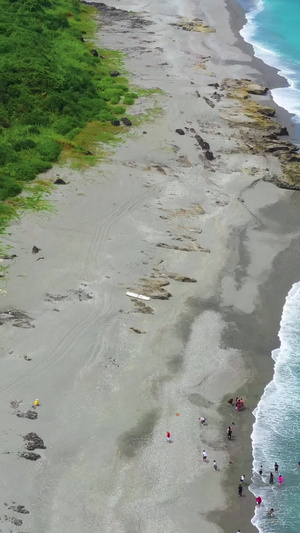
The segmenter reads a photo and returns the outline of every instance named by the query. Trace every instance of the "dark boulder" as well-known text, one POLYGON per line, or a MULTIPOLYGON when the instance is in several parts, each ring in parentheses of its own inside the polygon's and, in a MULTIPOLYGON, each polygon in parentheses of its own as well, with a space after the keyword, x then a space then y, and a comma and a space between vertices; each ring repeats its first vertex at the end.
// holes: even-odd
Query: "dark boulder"
POLYGON ((203 138, 199 135, 198 134, 194 136, 196 140, 203 150, 210 150, 210 144, 203 140, 203 138))
POLYGON ((132 124, 132 122, 126 117, 124 117, 121 119, 124 125, 127 126, 131 126, 132 124))
POLYGON ((112 120, 111 123, 113 126, 120 126, 120 121, 118 120, 112 120))
POLYGON ((183 129, 178 128, 178 129, 175 130, 177 134, 181 135, 185 135, 185 133, 183 129))
POLYGON ((278 133, 279 136, 288 136, 289 134, 289 133, 286 127, 281 127, 278 133))
POLYGON ((94 57, 98 57, 99 55, 96 49, 93 49, 92 48, 91 53, 94 57))
POLYGON ((218 89, 219 88, 219 84, 217 83, 209 83, 208 86, 213 87, 216 89, 218 89))
POLYGON ((94 154, 89 150, 88 150, 84 152, 84 155, 88 156, 92 156, 94 154))
POLYGON ((212 161, 214 158, 214 156, 212 152, 208 150, 207 150, 204 155, 205 155, 206 159, 210 161, 212 161))
POLYGON ((41 249, 34 245, 32 248, 32 254, 37 254, 41 249))
POLYGON ((111 71, 110 74, 111 77, 117 77, 121 75, 120 72, 116 71, 111 71))
POLYGON ((57 178, 54 182, 54 184, 60 185, 64 185, 67 183, 61 178, 57 178))
POLYGON ((39 449, 46 449, 43 439, 39 437, 36 433, 32 432, 31 432, 26 435, 22 438, 26 441, 26 446, 27 450, 34 451, 32 450, 39 449))

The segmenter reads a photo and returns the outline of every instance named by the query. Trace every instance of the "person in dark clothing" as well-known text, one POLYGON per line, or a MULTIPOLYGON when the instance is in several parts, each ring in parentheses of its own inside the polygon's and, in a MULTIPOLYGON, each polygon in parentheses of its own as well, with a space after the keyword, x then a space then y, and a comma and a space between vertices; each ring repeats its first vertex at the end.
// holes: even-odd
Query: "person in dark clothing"
POLYGON ((273 484, 274 482, 274 477, 272 472, 270 472, 269 484, 273 484))
POLYGON ((276 461, 274 465, 275 473, 278 473, 279 467, 279 465, 277 463, 276 461))
POLYGON ((243 492, 243 487, 241 483, 238 485, 238 495, 241 496, 242 496, 243 492))
POLYGON ((231 440, 232 434, 232 429, 230 425, 227 429, 227 435, 229 440, 231 440))
POLYGON ((259 475, 262 475, 263 471, 262 465, 261 464, 259 471, 259 475))

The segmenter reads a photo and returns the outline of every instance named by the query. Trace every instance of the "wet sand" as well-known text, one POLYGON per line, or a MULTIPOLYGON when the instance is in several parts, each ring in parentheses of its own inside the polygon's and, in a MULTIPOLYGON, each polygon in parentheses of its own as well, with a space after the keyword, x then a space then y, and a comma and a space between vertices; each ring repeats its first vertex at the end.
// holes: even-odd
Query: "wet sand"
MULTIPOLYGON (((225 118, 235 104, 225 93, 216 99, 213 83, 221 84, 225 77, 263 79, 252 57, 238 46, 229 13, 220 0, 203 0, 200 5, 136 1, 131 6, 120 0, 116 7, 138 12, 140 17, 152 23, 133 27, 129 21, 113 16, 99 28, 99 45, 126 52, 125 68, 131 73, 132 84, 147 89, 158 88, 164 93, 139 99, 131 112, 138 114, 154 104, 162 110, 160 117, 131 129, 125 141, 102 163, 81 173, 58 165, 47 174, 50 181, 59 174, 69 185, 57 187, 50 198, 56 213, 27 214, 11 226, 5 242, 18 257, 12 260, 0 302, 3 314, 0 381, 2 433, 0 513, 2 532, 20 530, 10 519, 22 519, 22 529, 29 533, 74 533, 99 529, 107 533, 202 531, 208 533, 253 530, 250 521, 255 503, 249 491, 239 500, 236 489, 241 472, 250 479, 251 450, 250 446, 251 414, 272 371, 270 350, 275 347, 282 305, 292 282, 298 280, 294 267, 299 258, 298 194, 262 181, 266 173, 280 173, 278 159, 271 155, 246 153, 239 129, 225 118), (35 450, 41 457, 34 462, 19 456, 25 448, 22 436, 35 431, 44 441, 46 449, 35 450), (199 17, 217 32, 201 33, 177 28, 178 16, 199 17), (223 398, 243 395, 248 410, 237 415, 223 398), (36 421, 16 416, 29 410, 36 397, 41 403, 36 421), (208 159, 194 135, 200 135, 209 145, 214 159, 208 159), (127 289, 151 296, 147 302, 126 297, 127 289), (229 443, 224 439, 226 426, 234 420, 235 439, 229 443), (6 508, 14 503, 26 506, 27 515, 6 508), (199 427, 199 416, 207 416, 208 426, 199 427), (208 451, 208 464, 202 463, 202 449, 208 451), (173 443, 166 443, 166 431, 170 431, 173 443), (11 308, 27 315, 7 313, 11 308), (213 460, 217 460, 219 472, 213 470, 213 460), (33 244, 42 250, 32 255, 33 244)), ((269 96, 260 98, 268 106, 269 96)))

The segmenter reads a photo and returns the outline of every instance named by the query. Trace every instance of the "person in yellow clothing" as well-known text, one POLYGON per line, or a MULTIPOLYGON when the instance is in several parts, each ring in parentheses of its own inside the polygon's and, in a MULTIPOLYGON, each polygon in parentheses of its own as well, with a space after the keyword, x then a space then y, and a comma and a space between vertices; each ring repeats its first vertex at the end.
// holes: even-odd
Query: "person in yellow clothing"
POLYGON ((39 401, 37 398, 34 402, 34 406, 39 406, 40 404, 39 405, 39 401))

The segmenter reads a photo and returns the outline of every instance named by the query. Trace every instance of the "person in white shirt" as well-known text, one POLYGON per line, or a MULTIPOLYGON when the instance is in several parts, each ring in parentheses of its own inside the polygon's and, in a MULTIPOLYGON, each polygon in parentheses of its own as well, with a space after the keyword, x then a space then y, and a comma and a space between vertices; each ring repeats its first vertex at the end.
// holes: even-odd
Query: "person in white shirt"
POLYGON ((202 453, 203 461, 204 462, 208 461, 207 460, 207 456, 208 457, 206 452, 204 449, 202 453))

